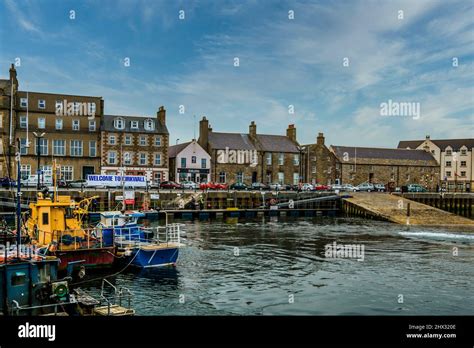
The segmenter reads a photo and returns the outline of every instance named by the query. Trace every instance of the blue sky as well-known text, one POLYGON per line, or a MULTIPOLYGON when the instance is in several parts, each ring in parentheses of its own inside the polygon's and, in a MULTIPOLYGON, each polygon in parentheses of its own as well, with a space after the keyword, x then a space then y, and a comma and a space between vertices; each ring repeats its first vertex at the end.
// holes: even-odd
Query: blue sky
POLYGON ((18 71, 21 90, 101 96, 105 99, 105 112, 109 114, 153 115, 161 104, 165 106, 172 144, 193 138, 193 114, 198 121, 205 114, 215 131, 247 132, 250 121, 256 120, 258 133, 284 134, 288 124, 295 123, 300 143, 314 142, 317 132, 325 132, 327 144, 366 146, 395 147, 400 139, 424 138, 427 133, 436 138, 474 137, 474 1, 342 1, 272 1, 268 0, 228 1, 170 1, 148 0, 54 1, 0 0, 0 76, 5 79, 10 64, 18 57, 22 59, 18 71), (416 120, 410 117, 389 117, 380 115, 380 104, 389 100, 421 103, 421 117, 416 120), (130 67, 124 67, 123 60, 130 57, 130 67), (179 20, 179 10, 184 10, 185 20, 179 20), (179 114, 179 105, 185 105, 185 114, 179 114), (453 68, 453 56, 458 58, 459 65, 453 68), (75 10, 76 19, 70 19, 70 10, 75 10), (289 10, 294 11, 294 19, 287 18, 289 10), (349 58, 349 66, 343 66, 344 57, 349 58), (289 113, 289 105, 294 105, 294 114, 289 113), (236 56, 241 66, 233 66, 236 56))

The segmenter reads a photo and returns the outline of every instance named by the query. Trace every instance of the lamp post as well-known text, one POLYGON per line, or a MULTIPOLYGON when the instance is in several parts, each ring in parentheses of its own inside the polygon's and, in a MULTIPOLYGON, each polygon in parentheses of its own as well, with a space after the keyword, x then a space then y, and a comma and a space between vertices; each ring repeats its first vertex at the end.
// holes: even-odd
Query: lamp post
POLYGON ((457 182, 458 172, 457 174, 458 168, 458 163, 457 154, 455 151, 453 154, 453 162, 455 162, 455 170, 454 174, 455 178, 455 192, 457 192, 457 182))
POLYGON ((40 142, 46 133, 45 132, 41 133, 33 132, 33 133, 37 140, 36 145, 37 143, 37 189, 39 192, 40 188, 40 161, 41 149, 40 142))

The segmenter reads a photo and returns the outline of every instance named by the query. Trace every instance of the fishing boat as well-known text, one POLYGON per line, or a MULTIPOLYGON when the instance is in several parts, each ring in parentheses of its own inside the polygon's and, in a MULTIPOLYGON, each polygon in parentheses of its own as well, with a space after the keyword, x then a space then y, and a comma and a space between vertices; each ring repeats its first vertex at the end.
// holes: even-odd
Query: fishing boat
POLYGON ((162 227, 145 227, 139 224, 138 219, 145 217, 144 213, 136 211, 112 211, 101 213, 101 220, 96 228, 101 231, 102 238, 107 243, 113 243, 117 248, 117 255, 122 258, 124 262, 133 266, 144 268, 166 266, 170 265, 175 266, 178 260, 179 250, 183 245, 181 241, 179 224, 167 224, 162 227))

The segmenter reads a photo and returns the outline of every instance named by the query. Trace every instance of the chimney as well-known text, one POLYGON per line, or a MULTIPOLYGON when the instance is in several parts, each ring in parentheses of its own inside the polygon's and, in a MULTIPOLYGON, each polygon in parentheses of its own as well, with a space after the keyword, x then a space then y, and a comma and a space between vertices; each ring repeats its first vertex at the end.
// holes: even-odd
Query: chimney
POLYGON ((249 126, 249 134, 251 138, 256 138, 257 132, 257 127, 255 123, 255 121, 251 121, 251 124, 249 126))
POLYGON ((430 135, 426 135, 426 140, 430 140, 430 135))
POLYGON ((323 133, 321 131, 319 134, 318 132, 317 141, 317 145, 324 145, 325 141, 325 138, 323 133))
POLYGON ((200 120, 199 129, 199 137, 198 142, 201 147, 207 151, 208 149, 208 144, 209 132, 213 130, 209 128, 209 123, 205 116, 204 115, 201 121, 200 120))
POLYGON ((296 129, 294 125, 295 124, 290 124, 287 129, 286 134, 288 138, 294 142, 296 142, 296 129))
POLYGON ((166 109, 165 111, 164 106, 160 106, 158 111, 157 113, 157 117, 160 124, 164 126, 165 124, 166 126, 166 109))
POLYGON ((11 64, 11 69, 10 67, 9 73, 10 81, 13 81, 14 85, 14 90, 18 90, 18 86, 17 73, 14 64, 11 64))

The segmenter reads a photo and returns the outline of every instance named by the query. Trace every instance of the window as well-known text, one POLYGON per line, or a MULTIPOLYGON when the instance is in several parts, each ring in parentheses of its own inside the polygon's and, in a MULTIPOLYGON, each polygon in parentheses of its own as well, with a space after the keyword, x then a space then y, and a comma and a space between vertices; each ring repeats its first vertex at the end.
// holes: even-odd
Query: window
POLYGON ((149 119, 148 119, 144 121, 144 126, 145 130, 151 131, 154 130, 154 124, 153 120, 149 119))
POLYGON ((461 177, 466 177, 466 171, 461 171, 460 174, 461 177))
POLYGON ((131 121, 131 129, 138 129, 139 123, 138 121, 131 121))
POLYGON ((158 166, 161 165, 161 154, 155 154, 154 159, 154 165, 158 166))
POLYGON ((355 169, 354 165, 350 165, 350 170, 351 172, 354 171, 354 167, 355 169))
POLYGON ((293 184, 295 185, 299 183, 299 173, 295 172, 293 174, 293 184))
POLYGON ((162 137, 159 136, 155 137, 155 146, 161 146, 161 138, 162 137))
POLYGON ((467 150, 465 149, 461 149, 461 155, 463 156, 467 155, 467 150))
POLYGON ((127 134, 124 138, 124 144, 127 145, 132 145, 132 136, 128 135, 127 134))
POLYGON ((40 166, 40 170, 43 175, 52 176, 52 166, 50 165, 42 165, 44 166, 40 166))
POLYGON ((190 161, 194 164, 195 164, 197 160, 196 157, 197 156, 192 156, 191 159, 193 161, 190 161))
POLYGON ((278 163, 280 165, 284 165, 284 154, 282 153, 279 154, 278 163))
POLYGON ((55 110, 56 114, 63 114, 63 102, 59 100, 58 99, 55 103, 55 110))
POLYGON ((317 170, 316 171, 316 166, 312 166, 312 173, 315 174, 317 170))
POLYGON ((446 171, 446 177, 451 177, 451 171, 446 171))
POLYGON ((16 272, 12 275, 11 280, 11 286, 17 286, 25 284, 27 281, 27 277, 25 273, 23 272, 16 272))
POLYGON ((452 150, 446 150, 446 156, 451 156, 452 154, 452 150))
POLYGON ((83 154, 83 142, 79 140, 71 140, 70 143, 70 155, 73 156, 82 156, 83 154))
POLYGON ((49 223, 49 213, 45 212, 43 213, 42 214, 42 224, 44 225, 48 225, 49 223))
POLYGON ((271 173, 267 173, 266 176, 266 182, 267 184, 272 183, 272 175, 271 173))
POLYGON ((372 165, 369 166, 369 171, 372 172, 374 171, 374 166, 372 165))
POLYGON ((38 128, 40 129, 44 129, 45 127, 45 118, 43 117, 39 117, 38 120, 38 128))
POLYGON ((284 184, 284 173, 282 172, 278 172, 278 183, 280 184, 284 184))
POLYGON ((27 98, 21 98, 20 101, 20 106, 24 108, 26 108, 28 103, 28 102, 27 98))
POLYGON ((60 172, 61 174, 61 178, 66 181, 70 181, 73 180, 73 166, 61 166, 60 172))
POLYGON ((392 169, 392 173, 395 173, 397 168, 396 166, 392 166, 391 171, 392 169))
POLYGON ((155 184, 157 184, 161 183, 161 173, 159 172, 155 172, 154 175, 155 184))
POLYGON ((27 117, 25 116, 20 116, 20 128, 27 128, 27 117))
POLYGON ((76 119, 72 121, 72 130, 77 131, 79 131, 80 127, 80 120, 76 119))
POLYGON ((45 109, 46 105, 46 101, 42 99, 39 99, 38 102, 38 108, 43 109, 45 109))
POLYGON ((147 145, 146 136, 140 136, 139 141, 139 145, 141 146, 145 146, 147 145))
POLYGON ((350 180, 354 180, 355 176, 352 172, 349 177, 350 177, 350 180))
POLYGON ((27 164, 28 165, 21 165, 20 172, 21 179, 22 178, 26 178, 30 176, 31 174, 31 165, 27 164))
POLYGON ((63 119, 59 118, 56 118, 55 123, 55 129, 58 130, 62 130, 63 128, 63 119))
POLYGON ((186 168, 186 159, 187 158, 183 157, 181 159, 181 168, 186 168))
POLYGON ((95 115, 96 109, 96 104, 94 103, 88 103, 89 111, 88 109, 88 114, 91 115, 95 115))
POLYGON ((125 121, 121 118, 116 118, 114 121, 114 127, 117 129, 124 129, 125 127, 125 121))
POLYGON ((461 161, 461 165, 460 163, 461 167, 466 167, 467 163, 466 165, 467 162, 465 161, 461 161))
POLYGON ((295 165, 299 165, 300 160, 299 159, 299 154, 295 154, 293 160, 293 164, 295 165))
POLYGON ((146 165, 147 163, 147 154, 145 153, 140 153, 139 156, 139 164, 142 165, 146 165))
POLYGON ((226 181, 226 173, 224 172, 220 172, 219 175, 219 182, 221 183, 225 183, 226 181))
POLYGON ((272 153, 266 153, 266 164, 268 165, 272 165, 272 153))
POLYGON ((81 106, 81 103, 79 102, 74 102, 73 107, 73 111, 74 115, 79 115, 80 110, 81 106))
POLYGON ((109 135, 109 144, 111 145, 115 145, 116 143, 116 139, 115 135, 109 135))
POLYGON ((114 165, 112 164, 116 164, 116 152, 114 151, 109 151, 108 154, 108 163, 114 165))
POLYGON ((95 131, 96 129, 96 121, 92 120, 89 120, 89 131, 95 131))
POLYGON ((206 158, 202 158, 201 161, 201 168, 206 168, 207 166, 207 160, 206 158))
POLYGON ((240 183, 244 182, 243 181, 243 172, 237 172, 236 177, 236 181, 240 183))
POLYGON ((131 154, 129 152, 125 152, 123 156, 124 157, 123 160, 125 165, 131 165, 132 161, 131 160, 131 154))
POLYGON ((21 155, 27 155, 28 151, 27 144, 27 139, 25 138, 21 138, 20 141, 20 151, 21 155))
POLYGON ((395 180, 395 176, 394 173, 391 173, 390 180, 393 181, 395 180))
POLYGON ((444 166, 448 167, 451 167, 451 161, 446 161, 446 165, 444 166))
POLYGON ((66 154, 66 148, 65 140, 61 140, 55 139, 57 140, 53 140, 53 155, 58 156, 65 156, 66 154))
MULTIPOLYGON (((41 156, 46 155, 48 155, 48 140, 43 138, 40 138, 39 141, 39 153, 41 156)), ((38 141, 35 141, 35 154, 38 154, 38 141)))
POLYGON ((91 140, 93 141, 89 141, 89 157, 96 157, 97 155, 97 144, 95 140, 91 140))
POLYGON ((409 181, 410 179, 410 174, 407 173, 406 176, 406 181, 409 181))

